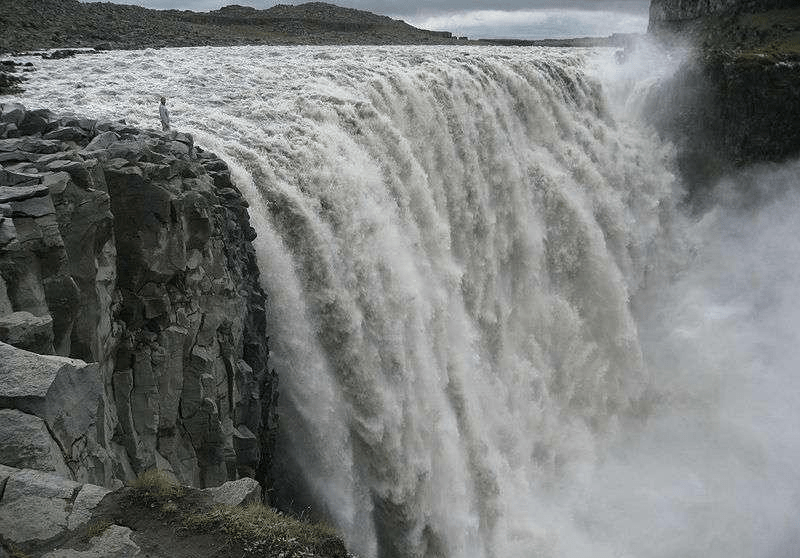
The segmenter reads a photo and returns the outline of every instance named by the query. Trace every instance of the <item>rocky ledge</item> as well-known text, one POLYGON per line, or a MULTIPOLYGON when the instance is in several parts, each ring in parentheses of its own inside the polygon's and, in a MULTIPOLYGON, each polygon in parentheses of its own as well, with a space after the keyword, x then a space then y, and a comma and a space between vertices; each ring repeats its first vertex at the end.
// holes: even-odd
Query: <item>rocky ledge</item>
POLYGON ((251 478, 228 482, 219 487, 202 490, 179 485, 160 472, 148 471, 135 480, 131 486, 113 491, 96 485, 75 482, 56 475, 29 469, 17 469, 0 465, 0 557, 53 558, 196 558, 200 556, 211 558, 273 557, 344 558, 349 557, 341 540, 329 527, 295 520, 261 504, 261 487, 251 478))
POLYGON ((191 135, 138 129, 119 121, 101 121, 10 104, 0 105, 0 464, 49 471, 72 481, 112 488, 133 480, 142 472, 156 467, 183 484, 203 488, 243 477, 255 477, 266 489, 275 431, 276 378, 268 369, 264 293, 260 286, 246 202, 234 184, 224 161, 194 145, 191 135))

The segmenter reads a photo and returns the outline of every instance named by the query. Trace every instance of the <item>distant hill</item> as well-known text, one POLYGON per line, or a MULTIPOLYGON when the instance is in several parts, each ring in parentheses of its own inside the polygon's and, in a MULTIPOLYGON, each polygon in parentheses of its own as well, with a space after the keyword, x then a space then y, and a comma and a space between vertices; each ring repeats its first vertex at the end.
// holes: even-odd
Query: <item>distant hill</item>
POLYGON ((584 37, 561 39, 538 39, 534 40, 520 39, 480 39, 481 43, 504 46, 528 46, 568 48, 575 47, 629 47, 644 36, 640 34, 624 33, 615 33, 607 37, 584 37))
POLYGON ((448 33, 418 29, 402 21, 364 11, 345 8, 321 2, 314 2, 298 5, 279 5, 263 10, 233 5, 209 12, 146 9, 142 7, 104 2, 82 3, 77 0, 15 0, 14 4, 0 10, 0 53, 38 49, 81 47, 92 47, 108 49, 129 49, 155 47, 212 45, 225 46, 252 44, 450 44, 459 42, 448 33))

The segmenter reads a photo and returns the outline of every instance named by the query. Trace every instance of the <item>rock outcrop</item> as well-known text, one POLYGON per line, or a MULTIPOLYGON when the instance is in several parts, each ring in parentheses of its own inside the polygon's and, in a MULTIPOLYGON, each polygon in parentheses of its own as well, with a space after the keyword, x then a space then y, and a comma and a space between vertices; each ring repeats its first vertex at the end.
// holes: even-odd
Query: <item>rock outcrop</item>
MULTIPOLYGON (((2 60, 0 63, 0 95, 15 94, 23 91, 21 84, 28 79, 23 73, 35 71, 32 63, 28 62, 23 64, 12 60, 2 60)), ((0 131, 4 131, 1 127, 0 131)))
POLYGON ((714 0, 689 2, 674 0, 652 0, 650 26, 651 34, 668 44, 683 43, 691 46, 691 55, 673 76, 659 85, 651 94, 648 113, 662 134, 677 144, 680 169, 696 194, 714 183, 721 175, 739 166, 762 162, 778 162, 800 155, 800 9, 795 1, 775 0, 714 0))
POLYGON ((161 473, 148 472, 130 486, 112 491, 100 486, 72 481, 55 474, 29 469, 18 469, 0 465, 0 556, 52 558, 196 558, 200 556, 212 558, 239 558, 243 556, 301 556, 311 558, 345 558, 349 556, 340 538, 328 528, 294 519, 261 505, 260 487, 252 478, 228 482, 214 489, 199 490, 174 483, 161 473))
POLYGON ((267 488, 275 428, 276 380, 267 363, 265 296, 260 286, 246 202, 234 184, 223 160, 195 146, 190 135, 139 130, 120 122, 101 122, 71 115, 61 116, 11 103, 0 105, 0 433, 2 464, 53 471, 74 481, 112 487, 154 467, 168 471, 185 485, 212 487, 243 476, 255 476, 267 488))
POLYGON ((96 485, 78 483, 50 473, 29 469, 17 469, 0 465, 0 487, 2 487, 0 502, 0 535, 4 543, 13 548, 17 548, 28 543, 38 544, 59 537, 69 530, 74 530, 87 523, 91 518, 91 512, 110 490, 96 485))
POLYGON ((676 32, 687 32, 693 25, 706 23, 711 18, 719 19, 742 13, 755 13, 784 8, 792 8, 797 6, 796 0, 652 0, 650 6, 649 30, 651 33, 676 32))

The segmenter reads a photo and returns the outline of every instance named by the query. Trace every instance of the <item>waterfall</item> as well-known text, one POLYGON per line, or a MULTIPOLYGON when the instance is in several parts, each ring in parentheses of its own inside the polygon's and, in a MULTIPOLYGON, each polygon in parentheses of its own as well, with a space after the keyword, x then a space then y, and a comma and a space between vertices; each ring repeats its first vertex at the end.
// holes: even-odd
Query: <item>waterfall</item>
MULTIPOLYGON (((248 198, 269 306, 271 360, 281 380, 280 497, 294 507, 309 506, 343 533, 351 550, 365 558, 685 557, 785 557, 796 551, 800 444, 790 431, 798 424, 796 367, 798 238, 791 190, 775 186, 760 210, 732 201, 696 221, 680 209, 681 188, 672 172, 672 149, 612 100, 591 65, 609 52, 500 48, 241 47, 124 52, 66 61, 44 62, 24 101, 117 117, 122 106, 131 123, 157 125, 157 97, 167 95, 176 127, 193 132, 198 143, 223 155, 248 198)), ((750 178, 755 184, 797 181, 790 169, 760 169, 750 178)))

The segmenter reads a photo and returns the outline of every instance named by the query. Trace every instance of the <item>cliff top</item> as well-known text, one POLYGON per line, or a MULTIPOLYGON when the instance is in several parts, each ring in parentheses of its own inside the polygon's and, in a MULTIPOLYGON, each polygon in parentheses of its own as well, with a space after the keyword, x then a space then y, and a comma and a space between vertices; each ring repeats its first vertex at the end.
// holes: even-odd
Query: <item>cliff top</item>
POLYGON ((795 0, 697 0, 693 1, 667 0, 653 0, 651 4, 649 29, 650 33, 667 40, 686 40, 707 51, 719 51, 732 52, 738 57, 769 62, 800 58, 800 7, 795 0))

